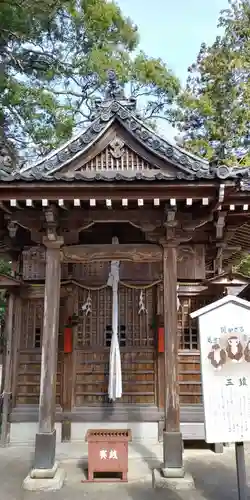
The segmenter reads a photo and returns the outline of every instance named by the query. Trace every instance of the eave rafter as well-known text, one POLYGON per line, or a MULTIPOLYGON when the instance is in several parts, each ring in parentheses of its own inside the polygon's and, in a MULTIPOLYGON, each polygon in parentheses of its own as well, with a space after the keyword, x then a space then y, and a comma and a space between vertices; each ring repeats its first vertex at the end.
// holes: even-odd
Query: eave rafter
POLYGON ((247 246, 244 230, 249 231, 248 220, 250 212, 249 196, 250 184, 250 169, 221 165, 215 166, 167 141, 148 128, 135 111, 135 103, 119 94, 107 96, 96 106, 95 115, 88 128, 32 166, 11 173, 2 169, 0 173, 0 213, 2 228, 13 240, 20 227, 27 229, 33 242, 41 243, 44 234, 52 240, 61 235, 68 246, 79 242, 79 233, 97 223, 128 222, 143 232, 149 242, 159 243, 163 237, 169 239, 173 237, 180 242, 191 241, 206 242, 210 260, 215 263, 215 270, 220 268, 247 246), (117 159, 124 149, 128 159, 130 152, 136 160, 127 161, 127 167, 117 159), (105 167, 97 154, 105 154, 108 149, 105 167), (231 238, 230 231, 237 225, 235 234, 231 238), (108 153, 115 160, 110 163, 108 153), (93 167, 91 162, 93 158, 97 159, 93 167))

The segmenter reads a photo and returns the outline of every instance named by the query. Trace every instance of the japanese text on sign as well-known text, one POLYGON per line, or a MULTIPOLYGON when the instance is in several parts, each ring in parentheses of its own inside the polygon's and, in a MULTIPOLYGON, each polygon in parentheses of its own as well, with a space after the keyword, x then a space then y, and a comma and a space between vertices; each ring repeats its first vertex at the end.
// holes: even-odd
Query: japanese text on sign
POLYGON ((109 459, 113 459, 117 460, 118 458, 117 451, 114 449, 106 450, 108 449, 101 449, 100 452, 100 459, 103 460, 109 459))
POLYGON ((250 319, 250 303, 242 304, 242 302, 237 303, 237 299, 234 298, 223 304, 220 299, 216 308, 216 303, 198 316, 199 324, 203 400, 205 417, 205 430, 206 442, 212 443, 250 441, 250 319))

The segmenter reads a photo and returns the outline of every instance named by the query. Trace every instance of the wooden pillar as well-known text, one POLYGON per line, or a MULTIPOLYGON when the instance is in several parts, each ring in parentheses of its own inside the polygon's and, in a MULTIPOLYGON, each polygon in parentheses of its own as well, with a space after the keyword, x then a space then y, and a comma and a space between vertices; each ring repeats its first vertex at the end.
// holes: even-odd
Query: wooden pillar
POLYGON ((163 246, 163 279, 164 289, 163 293, 164 301, 164 329, 165 333, 164 360, 165 382, 165 396, 164 400, 165 406, 165 412, 163 438, 163 472, 166 477, 184 477, 183 464, 183 449, 182 436, 180 430, 180 410, 179 395, 178 372, 178 349, 179 347, 177 327, 177 245, 175 241, 167 242, 163 246))
POLYGON ((16 407, 16 391, 18 375, 19 358, 20 346, 20 342, 22 322, 22 300, 19 296, 15 296, 15 302, 14 309, 15 307, 14 322, 13 345, 13 355, 12 378, 12 407, 16 407))
MULTIPOLYGON (((39 412, 39 428, 36 436, 34 469, 45 469, 50 470, 55 468, 56 431, 54 427, 56 400, 57 353, 58 347, 58 339, 59 317, 60 295, 61 264, 60 259, 60 248, 63 243, 62 238, 57 238, 55 241, 43 240, 46 247, 46 267, 45 286, 44 309, 41 371, 39 412)), ((39 477, 42 477, 40 472, 39 477)))
POLYGON ((10 293, 8 300, 7 314, 6 316, 5 333, 6 343, 4 357, 4 379, 3 383, 2 406, 2 411, 1 434, 1 446, 5 446, 9 443, 10 425, 9 416, 10 412, 11 398, 11 360, 13 336, 13 324, 14 302, 14 296, 10 293))
MULTIPOLYGON (((73 326, 72 352, 63 353, 62 369, 63 374, 62 383, 62 408, 63 412, 71 413, 72 409, 72 403, 73 381, 73 360, 74 338, 74 332, 75 328, 73 326)), ((68 290, 69 295, 66 299, 64 319, 65 319, 64 324, 68 321, 69 316, 72 316, 75 312, 76 296, 77 290, 72 288, 68 290)), ((71 439, 71 420, 63 416, 62 427, 62 442, 69 442, 71 439)))

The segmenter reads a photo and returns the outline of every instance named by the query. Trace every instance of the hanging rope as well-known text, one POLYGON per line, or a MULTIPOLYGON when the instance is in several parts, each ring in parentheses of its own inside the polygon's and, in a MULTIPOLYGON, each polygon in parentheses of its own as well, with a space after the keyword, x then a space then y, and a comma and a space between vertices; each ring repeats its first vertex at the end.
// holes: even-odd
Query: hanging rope
MULTIPOLYGON (((123 281, 119 281, 119 284, 127 288, 139 290, 144 290, 149 289, 153 287, 158 284, 162 283, 162 279, 160 279, 146 285, 134 285, 127 283, 123 281)), ((87 285, 79 284, 80 288, 82 288, 88 291, 99 291, 104 289, 108 287, 107 283, 98 287, 92 287, 87 285)))
MULTIPOLYGON (((139 284, 141 285, 135 285, 119 280, 119 284, 127 288, 139 290, 144 290, 149 289, 163 282, 162 278, 157 280, 149 284, 145 285, 139 284)), ((79 287, 84 289, 88 291, 100 291, 108 287, 107 283, 104 284, 98 287, 96 287, 85 285, 78 283, 79 287)), ((32 287, 41 286, 39 283, 39 285, 35 284, 32 284, 32 287)))
POLYGON ((82 288, 89 291, 99 291, 104 289, 108 287, 108 285, 106 284, 102 285, 98 287, 93 287, 80 284, 79 283, 80 288, 82 288))
POLYGON ((158 284, 162 283, 162 279, 160 279, 158 280, 146 285, 133 285, 122 281, 118 282, 123 286, 128 288, 140 290, 144 290, 149 289, 158 284))

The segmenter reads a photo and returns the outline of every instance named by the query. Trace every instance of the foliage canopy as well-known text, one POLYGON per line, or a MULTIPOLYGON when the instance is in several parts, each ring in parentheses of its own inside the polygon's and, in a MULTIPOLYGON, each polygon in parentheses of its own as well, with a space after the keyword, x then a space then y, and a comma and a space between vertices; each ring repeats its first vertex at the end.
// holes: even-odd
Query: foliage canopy
POLYGON ((249 151, 250 137, 249 129, 250 124, 250 0, 229 0, 229 7, 221 12, 218 25, 223 31, 222 35, 217 37, 214 43, 210 46, 202 43, 196 62, 190 66, 186 87, 180 94, 178 98, 178 108, 171 113, 172 121, 182 133, 182 142, 185 148, 209 159, 216 157, 221 161, 225 161, 229 164, 244 163, 249 163, 250 157, 249 151))
POLYGON ((116 3, 105 0, 37 0, 2 0, 0 12, 0 63, 2 67, 0 82, 0 127, 2 138, 14 151, 19 153, 21 161, 24 155, 27 161, 28 150, 33 159, 34 154, 43 155, 71 136, 76 127, 82 126, 88 121, 94 99, 103 92, 107 69, 113 69, 122 83, 130 83, 133 95, 147 97, 144 113, 146 118, 157 115, 162 108, 172 102, 180 88, 179 81, 160 59, 151 58, 142 52, 135 53, 139 40, 137 28, 130 19, 124 17, 116 3))

